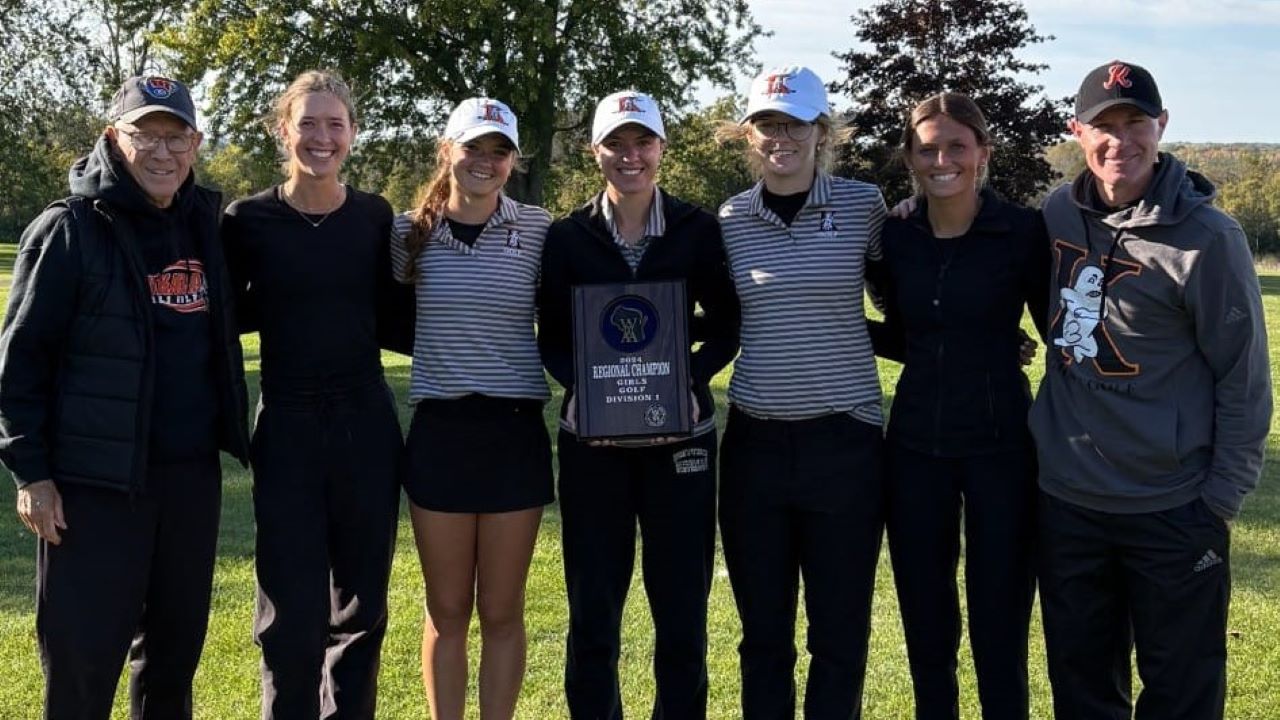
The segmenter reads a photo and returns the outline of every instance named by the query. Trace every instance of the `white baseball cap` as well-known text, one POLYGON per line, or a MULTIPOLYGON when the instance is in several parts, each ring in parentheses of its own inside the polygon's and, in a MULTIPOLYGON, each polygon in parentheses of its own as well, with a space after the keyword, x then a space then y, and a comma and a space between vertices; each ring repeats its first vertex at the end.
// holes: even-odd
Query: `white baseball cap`
POLYGON ((596 108, 593 121, 591 145, 598 145, 613 131, 626 124, 638 124, 651 131, 662 140, 666 140, 664 127, 658 103, 649 95, 635 91, 629 90, 612 93, 600 101, 596 108))
POLYGON ((497 100, 481 97, 461 101, 450 115, 444 133, 444 138, 457 143, 463 143, 486 134, 497 133, 507 137, 519 154, 518 129, 516 116, 507 105, 497 100))
POLYGON ((754 78, 749 91, 746 112, 740 122, 745 123, 757 114, 768 111, 777 111, 806 122, 812 122, 822 115, 831 115, 825 85, 815 73, 806 67, 794 65, 767 70, 754 78))

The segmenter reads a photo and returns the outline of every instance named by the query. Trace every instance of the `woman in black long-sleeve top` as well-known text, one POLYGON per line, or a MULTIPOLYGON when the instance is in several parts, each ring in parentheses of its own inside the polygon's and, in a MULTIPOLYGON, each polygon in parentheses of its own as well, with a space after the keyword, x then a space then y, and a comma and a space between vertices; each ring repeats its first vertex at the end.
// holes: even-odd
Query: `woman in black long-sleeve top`
POLYGON ((262 649, 262 718, 334 717, 371 719, 376 716, 377 679, 387 620, 387 592, 395 543, 403 447, 394 401, 384 378, 379 346, 408 354, 412 339, 412 293, 392 279, 389 241, 393 212, 385 199, 342 183, 341 172, 356 132, 356 112, 347 83, 330 71, 305 71, 278 98, 273 125, 287 162, 285 182, 231 204, 223 220, 222 234, 241 332, 259 331, 261 342, 261 394, 250 451, 253 474, 257 592, 254 637, 262 649))
POLYGON ((1042 333, 1048 299, 1048 240, 1039 212, 1008 203, 982 185, 992 146, 982 111, 965 95, 942 93, 917 105, 904 132, 902 153, 919 191, 916 210, 906 219, 889 219, 882 233, 886 270, 876 288, 885 305, 886 326, 874 330, 878 351, 905 364, 894 397, 888 428, 888 536, 915 690, 918 720, 959 717, 956 668, 961 626, 956 578, 963 510, 969 631, 984 718, 1028 718, 1027 651, 1029 618, 1034 595, 1033 554, 1035 491, 1034 447, 1025 422, 1032 394, 1020 366, 1020 322, 1025 304, 1042 333))

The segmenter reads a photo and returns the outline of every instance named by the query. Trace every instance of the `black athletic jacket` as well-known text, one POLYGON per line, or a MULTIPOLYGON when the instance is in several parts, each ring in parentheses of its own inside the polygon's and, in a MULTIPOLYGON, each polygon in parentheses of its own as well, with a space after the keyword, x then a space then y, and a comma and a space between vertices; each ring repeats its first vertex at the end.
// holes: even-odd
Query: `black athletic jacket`
MULTIPOLYGON (((19 487, 45 479, 138 492, 146 476, 155 373, 153 315, 144 262, 130 219, 146 198, 111 153, 104 135, 89 156, 78 161, 71 171, 72 198, 49 206, 23 233, 0 341, 0 457, 19 487)), ((211 343, 219 403, 219 447, 247 462, 247 399, 240 343, 228 315, 230 295, 222 252, 218 242, 219 194, 196 186, 190 175, 179 191, 173 211, 183 213, 185 225, 204 262, 215 340, 211 343)))
POLYGON ((1049 242, 1040 212, 1005 202, 990 190, 982 191, 982 206, 967 234, 957 239, 934 239, 927 217, 927 201, 922 199, 909 220, 888 219, 882 232, 884 263, 872 293, 885 303, 886 323, 870 327, 878 354, 905 363, 892 403, 887 436, 907 447, 934 456, 969 456, 1026 447, 1030 440, 1026 418, 1031 400, 1029 383, 1021 369, 1019 324, 1026 304, 1043 338, 1049 282, 1049 242))
POLYGON ((726 261, 719 224, 711 214, 664 192, 662 196, 666 231, 662 237, 652 238, 634 275, 604 221, 601 208, 601 195, 551 225, 543 250, 541 282, 538 295, 539 315, 538 342, 543 362, 550 374, 566 389, 562 418, 574 384, 574 365, 571 299, 573 286, 577 284, 685 279, 690 340, 702 345, 691 353, 692 386, 704 418, 710 418, 715 409, 708 382, 736 356, 739 345, 740 307, 726 261), (695 317, 695 304, 701 307, 702 315, 695 317))

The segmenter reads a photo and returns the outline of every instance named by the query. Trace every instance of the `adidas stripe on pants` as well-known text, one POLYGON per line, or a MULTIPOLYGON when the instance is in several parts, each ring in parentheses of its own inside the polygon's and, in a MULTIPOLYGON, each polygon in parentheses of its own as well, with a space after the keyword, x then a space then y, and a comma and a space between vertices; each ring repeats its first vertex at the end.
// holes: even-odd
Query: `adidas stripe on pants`
POLYGON ((1056 720, 1090 720, 1133 717, 1137 720, 1222 720, 1224 712, 1226 681, 1226 626, 1230 593, 1229 528, 1200 500, 1156 513, 1118 514, 1093 511, 1041 493, 1039 519, 1040 589, 1056 720), (1133 715, 1131 653, 1134 647, 1143 687, 1133 715))

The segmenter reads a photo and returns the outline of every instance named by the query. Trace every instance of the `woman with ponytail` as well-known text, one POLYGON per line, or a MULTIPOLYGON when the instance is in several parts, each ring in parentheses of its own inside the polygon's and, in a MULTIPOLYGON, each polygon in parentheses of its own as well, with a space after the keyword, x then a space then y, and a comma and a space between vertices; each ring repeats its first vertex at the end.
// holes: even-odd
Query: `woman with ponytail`
POLYGON ((251 449, 256 537, 257 606, 254 637, 262 648, 263 718, 374 718, 380 650, 387 619, 386 599, 397 520, 403 444, 393 399, 383 376, 379 345, 406 352, 393 338, 399 317, 407 328, 410 300, 390 278, 389 235, 393 211, 384 199, 342 183, 339 176, 356 134, 356 114, 349 86, 334 72, 310 71, 299 76, 278 99, 271 125, 285 157, 285 182, 229 206, 223 224, 223 236, 242 332, 261 332, 261 393, 251 449))
POLYGON ((505 104, 485 97, 460 102, 450 117, 439 145, 437 168, 415 209, 396 218, 391 236, 394 277, 415 287, 417 313, 410 395, 415 408, 408 438, 407 492, 426 590, 427 615, 422 640, 423 678, 432 717, 441 720, 462 719, 466 708, 468 631, 473 609, 479 612, 482 645, 479 669, 479 716, 488 719, 513 718, 524 672, 526 643, 523 615, 525 583, 543 506, 553 500, 550 442, 541 413, 549 394, 534 335, 535 294, 543 244, 551 218, 545 210, 513 201, 501 191, 520 156, 516 117, 505 104))

